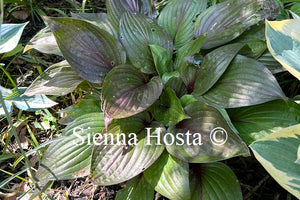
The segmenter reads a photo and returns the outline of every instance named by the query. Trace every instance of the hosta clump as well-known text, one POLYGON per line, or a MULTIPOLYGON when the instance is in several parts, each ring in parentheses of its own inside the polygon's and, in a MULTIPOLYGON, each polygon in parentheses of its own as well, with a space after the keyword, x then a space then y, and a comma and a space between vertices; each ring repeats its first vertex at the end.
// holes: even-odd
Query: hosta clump
MULTIPOLYGON (((44 182, 49 180, 70 179, 90 175, 95 184, 110 185, 128 181, 125 188, 118 192, 117 199, 153 199, 154 190, 171 199, 242 199, 241 190, 235 176, 228 166, 218 161, 241 155, 246 156, 250 154, 247 145, 251 144, 255 150, 261 144, 254 142, 267 136, 280 129, 299 123, 300 108, 296 103, 287 99, 270 70, 264 66, 264 58, 268 53, 265 41, 263 19, 276 16, 277 8, 273 1, 251 0, 230 0, 210 6, 211 2, 200 0, 179 0, 169 1, 161 8, 162 4, 156 7, 148 0, 131 1, 121 0, 106 0, 107 13, 91 14, 73 14, 73 18, 48 18, 47 21, 54 37, 44 30, 29 43, 31 47, 45 50, 44 46, 56 44, 60 48, 53 52, 63 55, 66 61, 51 68, 42 75, 53 79, 40 77, 27 91, 27 95, 37 94, 39 87, 43 88, 42 93, 53 94, 70 92, 74 89, 67 89, 75 79, 78 86, 84 79, 94 91, 101 90, 100 96, 85 98, 78 104, 64 110, 73 121, 65 128, 62 138, 50 145, 44 156, 42 164, 37 173, 37 178, 44 182), (42 37, 48 38, 49 43, 43 42, 42 37)), ((297 154, 296 137, 285 141, 294 142, 292 146, 293 155, 297 154)), ((268 63, 276 63, 275 59, 269 58, 268 63)), ((295 160, 290 161, 283 164, 292 165, 295 160)), ((288 179, 286 185, 296 180, 288 179)))

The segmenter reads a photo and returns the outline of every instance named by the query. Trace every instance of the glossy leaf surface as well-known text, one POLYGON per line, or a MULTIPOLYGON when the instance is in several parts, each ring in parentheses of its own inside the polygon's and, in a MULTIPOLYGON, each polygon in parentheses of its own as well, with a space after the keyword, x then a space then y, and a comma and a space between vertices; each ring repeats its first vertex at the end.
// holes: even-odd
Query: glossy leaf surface
POLYGON ((164 145, 157 145, 157 138, 147 138, 147 134, 159 134, 159 131, 155 128, 160 128, 164 133, 164 128, 160 123, 154 122, 147 127, 145 127, 145 120, 140 114, 124 119, 114 120, 109 124, 108 128, 104 130, 103 135, 107 133, 112 133, 113 137, 108 136, 106 141, 105 136, 97 140, 98 145, 93 149, 92 164, 92 176, 95 183, 101 185, 111 185, 120 183, 128 180, 138 175, 152 165, 162 153, 164 149, 164 145), (122 137, 121 133, 125 133, 126 137, 122 137))
POLYGON ((273 17, 277 14, 278 8, 276 4, 273 0, 250 0, 252 1, 244 0, 228 0, 210 7, 200 16, 198 22, 196 23, 195 36, 198 37, 201 35, 207 35, 207 40, 203 46, 204 49, 212 48, 226 43, 234 39, 244 32, 248 28, 253 25, 254 25, 266 17, 273 17))
POLYGON ((229 109, 228 108, 228 112, 234 125, 240 133, 240 136, 248 145, 257 140, 265 137, 283 128, 294 125, 300 123, 300 106, 292 101, 276 100, 269 102, 253 106, 239 108, 229 109))
POLYGON ((243 56, 238 55, 213 87, 201 97, 195 95, 200 101, 201 99, 212 105, 221 107, 226 108, 231 108, 254 105, 277 99, 282 99, 286 98, 275 78, 270 71, 261 64, 254 60, 243 56))
POLYGON ((211 52, 205 56, 203 60, 196 80, 193 93, 196 95, 202 95, 206 92, 215 84, 225 71, 231 62, 238 52, 244 45, 239 43, 235 44, 231 44, 224 46, 221 47, 211 52))
POLYGON ((206 0, 197 1, 189 0, 178 0, 174 1, 170 1, 164 8, 161 12, 158 18, 158 24, 162 26, 169 34, 174 42, 174 49, 178 49, 183 46, 187 43, 193 40, 194 36, 193 34, 194 30, 194 24, 196 20, 197 15, 199 15, 206 8, 207 4, 206 0))
POLYGON ((124 50, 120 43, 112 35, 96 26, 82 20, 69 18, 51 18, 47 20, 62 53, 65 58, 71 66, 82 78, 91 82, 98 83, 102 82, 106 73, 112 69, 113 67, 126 62, 126 55, 124 50))
POLYGON ((122 15, 120 23, 120 40, 126 50, 128 56, 131 62, 135 67, 140 68, 143 73, 147 73, 151 74, 156 73, 154 62, 151 51, 149 45, 158 45, 164 48, 172 54, 173 46, 172 41, 170 37, 167 32, 154 21, 150 18, 144 15, 137 13, 133 13, 127 12, 122 15))
POLYGON ((111 118, 123 118, 128 117, 141 112, 145 110, 153 104, 159 97, 162 91, 163 86, 162 85, 161 79, 157 76, 154 77, 147 82, 146 77, 139 70, 134 67, 130 65, 121 65, 114 68, 107 76, 104 82, 102 92, 103 108, 107 115, 111 118))
POLYGON ((164 136, 169 145, 165 146, 170 154, 184 161, 195 163, 204 163, 227 159, 234 156, 249 154, 247 147, 235 132, 233 132, 226 121, 218 110, 201 102, 194 102, 186 106, 185 109, 186 114, 192 118, 186 119, 169 128, 164 136), (167 132, 171 135, 166 136, 167 132), (179 134, 180 132, 183 136, 179 134))
POLYGON ((188 163, 182 161, 177 158, 172 156, 165 151, 156 162, 144 172, 144 175, 147 180, 157 192, 170 199, 177 200, 185 200, 190 198, 189 177, 189 167, 188 163))

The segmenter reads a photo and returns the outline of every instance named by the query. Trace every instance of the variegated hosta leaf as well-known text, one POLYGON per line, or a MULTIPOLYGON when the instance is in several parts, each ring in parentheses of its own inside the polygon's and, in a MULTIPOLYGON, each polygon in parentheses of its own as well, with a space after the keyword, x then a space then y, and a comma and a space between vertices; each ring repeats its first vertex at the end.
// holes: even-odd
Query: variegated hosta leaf
POLYGON ((231 118, 231 120, 239 132, 241 137, 248 145, 257 140, 265 137, 283 128, 300 123, 300 105, 299 105, 292 101, 286 100, 276 100, 269 102, 253 106, 244 107, 231 109, 228 109, 228 113, 231 118))
POLYGON ((17 46, 20 39, 23 31, 25 27, 29 22, 25 22, 27 23, 17 24, 1 24, 0 27, 0 54, 5 53, 11 51, 17 46))
POLYGON ((152 0, 107 0, 106 3, 108 18, 110 22, 116 31, 119 32, 119 28, 120 20, 123 14, 127 11, 134 13, 138 12, 144 15, 146 15, 152 18, 155 17, 155 10, 153 6, 152 5, 152 0))
POLYGON ((185 200, 190 199, 189 173, 189 166, 187 162, 182 161, 166 152, 164 152, 156 162, 144 172, 144 175, 147 180, 157 192, 170 199, 175 200, 185 200))
POLYGON ((36 94, 55 95, 65 95, 73 91, 83 80, 71 67, 66 60, 63 61, 55 64, 51 66, 42 73, 39 77, 34 80, 30 86, 29 86, 24 94, 28 96, 31 96, 36 94))
POLYGON ((10 96, 5 98, 5 101, 14 103, 16 107, 22 110, 29 111, 36 111, 42 109, 49 108, 57 104, 57 103, 50 99, 44 95, 43 94, 39 95, 29 96, 24 95, 24 94, 27 89, 26 87, 21 87, 17 88, 14 88, 11 93, 10 96))
POLYGON ((72 179, 89 175, 90 171, 91 160, 93 143, 93 137, 96 133, 100 133, 104 128, 104 124, 103 113, 94 112, 94 113, 85 114, 77 118, 69 125, 66 128, 63 135, 60 140, 51 144, 46 151, 43 157, 42 164, 39 168, 37 172, 36 176, 40 181, 45 180, 55 180, 72 179))
POLYGON ((118 191, 116 196, 115 200, 153 200, 154 196, 154 190, 151 186, 147 181, 144 176, 136 176, 136 177, 127 182, 125 188, 118 191))
POLYGON ((269 50, 276 60, 286 68, 293 75, 300 80, 300 19, 292 19, 294 20, 272 21, 267 21, 266 26, 266 33, 267 43, 269 50))
POLYGON ((106 73, 112 69, 113 67, 126 62, 126 55, 124 50, 119 41, 107 32, 92 24, 83 20, 68 18, 48 18, 49 27, 50 27, 54 35, 62 53, 65 58, 71 66, 82 78, 91 82, 98 83, 102 82, 106 73))
POLYGON ((235 132, 230 128, 227 122, 218 110, 201 102, 194 102, 186 106, 185 109, 186 114, 192 118, 186 119, 173 126, 169 127, 166 134, 164 136, 164 140, 167 141, 166 146, 167 149, 170 154, 182 160, 193 163, 204 163, 227 159, 239 155, 245 155, 249 153, 248 148, 235 132))
POLYGON ((241 189, 238 180, 232 170, 228 166, 223 163, 217 163, 196 164, 191 166, 190 180, 191 200, 218 200, 216 199, 223 200, 243 200, 241 189))
POLYGON ((198 37, 201 35, 207 35, 207 40, 201 48, 207 49, 215 47, 226 43, 236 38, 248 28, 253 25, 265 18, 272 17, 277 14, 278 10, 276 3, 272 0, 228 0, 210 7, 200 15, 199 19, 196 23, 195 36, 198 37))
POLYGON ((211 52, 205 56, 201 64, 201 66, 195 83, 193 95, 194 94, 197 96, 202 95, 206 92, 215 84, 225 71, 231 62, 238 52, 244 45, 245 44, 238 43, 234 44, 230 44, 225 46, 223 46, 211 52))
POLYGON ((132 64, 136 67, 141 69, 142 72, 151 74, 156 73, 156 69, 154 63, 151 51, 149 45, 159 45, 167 50, 172 54, 173 46, 172 41, 170 37, 167 32, 154 21, 150 18, 144 15, 137 13, 133 13, 127 12, 122 15, 120 23, 120 39, 132 64))
POLYGON ((141 73, 138 69, 133 66, 129 65, 121 65, 116 67, 108 73, 103 84, 102 96, 103 104, 103 108, 107 115, 111 118, 123 118, 128 117, 141 112, 145 110, 153 104, 159 97, 162 91, 163 87, 161 79, 157 75, 148 81, 146 79, 145 75, 141 73))
POLYGON ((147 127, 145 127, 146 121, 141 118, 141 114, 124 119, 115 120, 110 123, 107 129, 104 130, 102 134, 102 138, 98 137, 97 143, 93 150, 92 163, 92 176, 95 183, 101 185, 111 185, 120 183, 128 180, 136 176, 141 173, 154 163, 164 150, 164 144, 158 145, 161 136, 165 130, 163 125, 157 122, 153 122, 147 127), (111 133, 112 137, 108 135, 111 133))
POLYGON ((238 55, 232 62, 229 66, 225 72, 211 89, 202 96, 195 96, 198 100, 202 100, 207 102, 212 105, 225 108, 234 108, 238 107, 254 105, 264 103, 272 100, 279 99, 284 99, 286 98, 275 78, 270 71, 261 64, 253 59, 238 55))
POLYGON ((169 34, 174 42, 174 49, 178 49, 183 46, 187 43, 193 40, 194 36, 193 34, 194 30, 194 25, 196 18, 202 11, 206 9, 207 4, 207 0, 196 1, 192 0, 177 0, 175 1, 170 1, 164 8, 161 12, 158 18, 158 24, 162 26, 169 34))
POLYGON ((60 50, 53 34, 51 31, 49 26, 46 27, 38 32, 28 43, 25 47, 24 49, 24 53, 25 52, 31 49, 35 49, 43 53, 49 54, 53 54, 62 56, 62 54, 60 50))
POLYGON ((250 146, 256 158, 270 174, 280 185, 292 194, 297 198, 300 198, 300 167, 299 163, 295 162, 297 159, 297 155, 300 142, 300 124, 299 124, 278 131, 260 140, 258 140, 251 144, 250 146))

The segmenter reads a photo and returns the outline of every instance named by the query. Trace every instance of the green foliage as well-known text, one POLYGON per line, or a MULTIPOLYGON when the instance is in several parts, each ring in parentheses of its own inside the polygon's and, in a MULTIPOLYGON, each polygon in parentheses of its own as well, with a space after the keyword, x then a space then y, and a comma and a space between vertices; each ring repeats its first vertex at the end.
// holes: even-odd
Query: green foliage
MULTIPOLYGON (((66 60, 49 68, 34 81, 25 94, 42 94, 63 95, 72 91, 81 81, 90 82, 90 89, 100 88, 101 95, 92 97, 62 111, 68 114, 71 121, 65 130, 60 140, 50 145, 37 172, 38 177, 42 183, 58 179, 68 179, 90 175, 95 184, 110 185, 127 181, 125 188, 119 191, 116 199, 153 199, 153 189, 171 199, 222 199, 235 200, 242 199, 241 189, 233 172, 225 164, 218 162, 237 156, 250 156, 248 144, 258 159, 284 188, 299 198, 299 180, 292 175, 281 182, 280 177, 290 169, 281 166, 285 160, 272 155, 271 148, 292 143, 292 151, 285 156, 290 165, 296 166, 299 162, 298 147, 295 143, 295 137, 285 139, 273 132, 299 123, 299 105, 287 99, 269 68, 277 72, 281 70, 266 48, 266 40, 264 34, 264 26, 260 23, 266 18, 274 18, 278 13, 278 6, 273 0, 183 1, 165 1, 158 5, 159 13, 155 10, 151 0, 106 0, 107 14, 73 14, 73 18, 47 18, 51 33, 46 29, 38 34, 28 43, 28 48, 35 48, 43 52, 61 54, 66 60), (260 151, 264 148, 265 140, 272 140, 267 152, 260 151), (292 187, 285 181, 293 181, 292 187), (280 167, 274 168, 278 161, 280 167), (51 46, 56 51, 50 51, 51 46)), ((291 172, 298 173, 297 169, 291 172)))

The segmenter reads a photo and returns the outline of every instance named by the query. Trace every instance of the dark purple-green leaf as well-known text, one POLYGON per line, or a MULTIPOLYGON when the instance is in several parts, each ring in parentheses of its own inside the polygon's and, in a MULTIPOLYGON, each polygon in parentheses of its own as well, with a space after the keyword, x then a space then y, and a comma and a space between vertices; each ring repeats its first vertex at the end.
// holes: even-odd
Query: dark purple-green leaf
POLYGON ((277 99, 282 99, 286 98, 275 78, 269 70, 260 63, 253 59, 238 55, 232 62, 225 72, 211 89, 202 96, 194 95, 198 100, 202 100, 207 102, 212 105, 225 108, 234 108, 238 107, 254 105, 277 99))
POLYGON ((189 119, 185 119, 174 126, 169 127, 165 135, 166 147, 170 154, 184 161, 194 163, 204 163, 227 159, 235 156, 244 155, 249 153, 247 146, 240 138, 230 127, 228 123, 217 109, 200 102, 194 102, 186 106, 185 109, 186 114, 192 118, 189 119), (175 140, 171 141, 173 137, 175 140))
POLYGON ((113 120, 111 124, 102 133, 102 138, 98 138, 97 143, 93 150, 91 170, 92 170, 92 177, 95 183, 101 185, 111 185, 120 183, 128 180, 136 176, 141 173, 153 164, 164 151, 164 145, 157 145, 157 138, 148 138, 147 135, 159 134, 156 128, 160 128, 162 135, 165 130, 164 126, 157 122, 152 122, 150 125, 147 120, 143 118, 142 113, 125 119, 113 120), (110 132, 114 137, 108 136, 110 132), (145 124, 149 124, 146 127, 145 124))
POLYGON ((105 79, 102 92, 103 108, 106 114, 111 118, 125 118, 141 112, 145 110, 153 104, 159 97, 162 91, 163 87, 160 77, 156 76, 148 81, 144 75, 138 69, 131 65, 121 65, 116 67, 109 73, 105 79))
POLYGON ((203 60, 196 80, 193 93, 197 95, 201 95, 208 91, 218 80, 222 75, 225 71, 234 57, 235 57, 238 52, 244 45, 239 43, 235 43, 237 44, 231 44, 224 46, 221 47, 211 52, 205 56, 203 60))
POLYGON ((206 0, 197 1, 191 0, 177 0, 175 1, 170 1, 164 8, 161 12, 158 18, 158 22, 170 35, 174 42, 174 48, 177 49, 183 46, 187 43, 193 40, 194 36, 193 34, 194 30, 194 24, 196 20, 197 15, 199 15, 206 8, 207 4, 206 0))
POLYGON ((122 15, 120 26, 120 40, 124 47, 131 62, 135 67, 140 68, 142 72, 150 74, 156 73, 156 70, 150 47, 149 45, 158 45, 164 48, 172 54, 173 46, 172 41, 170 37, 167 32, 154 21, 150 18, 144 15, 137 13, 133 13, 127 12, 122 15))
POLYGON ((198 37, 201 35, 207 35, 207 40, 201 48, 207 49, 215 47, 226 43, 234 39, 244 32, 249 27, 268 17, 273 17, 278 13, 278 8, 274 0, 228 0, 210 7, 202 14, 196 24, 195 32, 195 36, 198 37))
POLYGON ((106 3, 108 18, 110 22, 117 32, 119 32, 119 27, 121 16, 127 11, 135 13, 138 12, 142 14, 146 15, 150 17, 155 17, 155 10, 153 5, 152 4, 152 0, 107 0, 106 3))
POLYGON ((69 18, 49 18, 48 21, 50 27, 53 32, 62 54, 71 66, 82 78, 91 82, 98 83, 102 82, 106 73, 112 69, 115 66, 126 62, 126 55, 124 50, 119 41, 107 32, 94 25, 82 20, 69 18))

